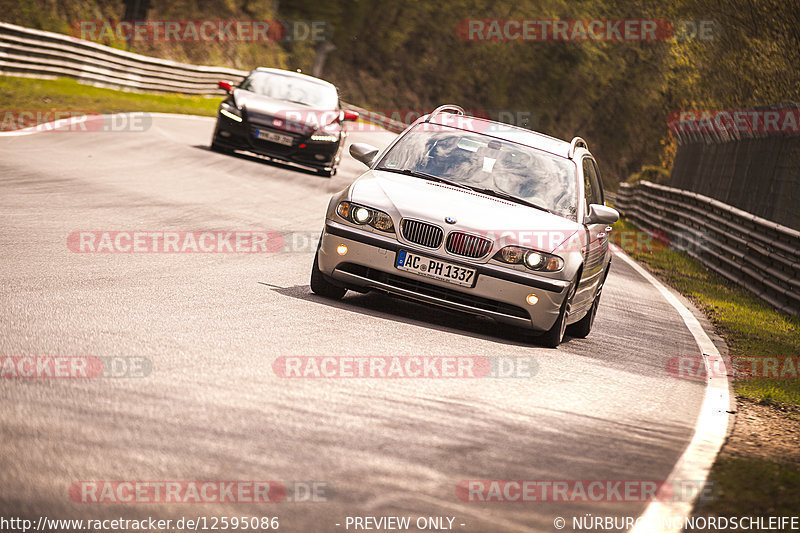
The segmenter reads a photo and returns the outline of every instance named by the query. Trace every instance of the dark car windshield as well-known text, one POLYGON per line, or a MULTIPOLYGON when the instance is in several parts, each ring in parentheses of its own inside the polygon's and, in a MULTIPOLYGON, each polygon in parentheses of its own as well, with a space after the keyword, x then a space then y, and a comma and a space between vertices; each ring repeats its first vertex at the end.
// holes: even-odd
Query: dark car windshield
POLYGON ((335 88, 327 84, 295 76, 269 72, 254 72, 243 81, 240 88, 275 99, 306 105, 311 107, 329 109, 336 109, 338 102, 338 96, 335 88))
POLYGON ((575 220, 577 209, 576 167, 573 162, 524 145, 454 128, 429 124, 419 124, 405 135, 382 159, 377 168, 385 170, 409 170, 442 178, 478 189, 489 189, 512 195, 545 208, 558 215, 575 220))

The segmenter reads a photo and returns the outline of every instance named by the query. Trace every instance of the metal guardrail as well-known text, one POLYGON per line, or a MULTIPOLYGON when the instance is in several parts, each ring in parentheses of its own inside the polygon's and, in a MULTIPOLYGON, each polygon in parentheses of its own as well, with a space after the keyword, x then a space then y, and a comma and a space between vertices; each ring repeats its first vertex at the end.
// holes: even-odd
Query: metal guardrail
POLYGON ((40 78, 70 77, 87 84, 125 90, 172 92, 188 94, 222 94, 216 83, 221 79, 241 81, 248 72, 228 68, 193 65, 155 58, 120 50, 61 34, 32 29, 6 23, 0 23, 0 74, 40 78))
MULTIPOLYGON (((237 85, 249 72, 229 68, 186 64, 142 55, 112 48, 66 35, 33 29, 7 23, 0 22, 0 75, 7 75, 40 78, 69 77, 90 85, 124 90, 170 92, 174 93, 207 95, 223 95, 224 91, 218 88, 217 81, 225 79, 237 85)), ((406 124, 351 104, 343 103, 345 108, 358 112, 363 120, 380 126, 394 132, 404 131, 406 124)))
POLYGON ((635 185, 622 184, 617 192, 615 205, 622 214, 644 229, 668 240, 671 246, 683 250, 712 270, 752 292, 773 306, 789 314, 798 314, 800 310, 800 231, 772 222, 714 199, 695 193, 642 181, 635 185))

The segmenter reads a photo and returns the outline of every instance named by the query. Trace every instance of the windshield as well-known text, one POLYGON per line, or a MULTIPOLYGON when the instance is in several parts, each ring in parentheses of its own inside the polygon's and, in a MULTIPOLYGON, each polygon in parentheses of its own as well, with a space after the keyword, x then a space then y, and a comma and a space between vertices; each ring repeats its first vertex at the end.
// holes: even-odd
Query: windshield
POLYGON ((383 158, 377 168, 381 170, 408 170, 427 174, 479 189, 489 189, 514 196, 547 209, 558 215, 575 220, 577 211, 576 168, 573 162, 527 146, 449 127, 420 124, 406 134, 383 158))
POLYGON ((338 96, 336 90, 332 86, 295 76, 290 76, 267 72, 254 72, 243 81, 240 88, 275 99, 297 103, 317 108, 336 109, 338 104, 338 96))

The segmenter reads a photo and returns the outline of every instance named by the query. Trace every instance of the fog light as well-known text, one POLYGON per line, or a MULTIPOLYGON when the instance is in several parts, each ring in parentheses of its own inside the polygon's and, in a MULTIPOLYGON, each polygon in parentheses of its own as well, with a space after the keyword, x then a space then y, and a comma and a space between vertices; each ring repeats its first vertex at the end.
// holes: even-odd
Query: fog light
POLYGON ((346 245, 344 244, 340 244, 337 248, 337 253, 340 255, 344 255, 346 254, 348 250, 346 245))
POLYGON ((538 297, 534 294, 529 294, 526 298, 527 303, 530 305, 536 305, 538 302, 538 297))

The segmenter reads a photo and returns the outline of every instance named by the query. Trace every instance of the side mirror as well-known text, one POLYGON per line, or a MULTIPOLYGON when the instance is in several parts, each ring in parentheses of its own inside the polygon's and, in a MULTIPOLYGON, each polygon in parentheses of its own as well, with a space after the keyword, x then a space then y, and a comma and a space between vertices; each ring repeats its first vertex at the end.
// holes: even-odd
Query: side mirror
POLYGON ((344 121, 357 121, 359 118, 359 113, 352 111, 347 110, 343 110, 342 112, 342 116, 341 120, 344 121))
POLYGON ((231 93, 233 89, 233 85, 231 82, 227 81, 218 81, 218 87, 224 90, 228 93, 231 93))
POLYGON ((584 224, 588 225, 593 224, 612 224, 619 219, 619 213, 613 208, 597 204, 590 204, 588 213, 584 219, 584 224))
POLYGON ((352 157, 369 167, 371 166, 379 152, 379 149, 371 145, 364 143, 355 143, 350 145, 349 150, 352 157))

